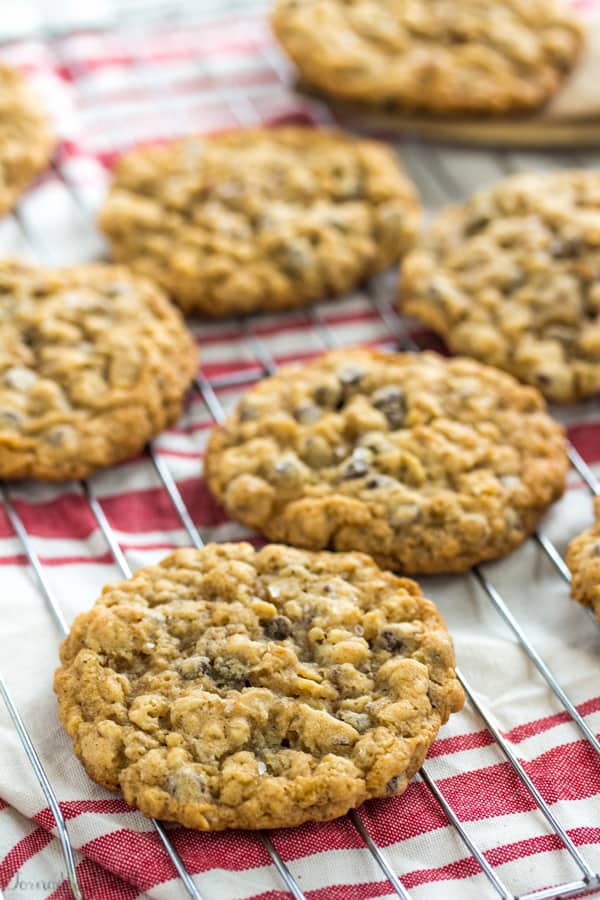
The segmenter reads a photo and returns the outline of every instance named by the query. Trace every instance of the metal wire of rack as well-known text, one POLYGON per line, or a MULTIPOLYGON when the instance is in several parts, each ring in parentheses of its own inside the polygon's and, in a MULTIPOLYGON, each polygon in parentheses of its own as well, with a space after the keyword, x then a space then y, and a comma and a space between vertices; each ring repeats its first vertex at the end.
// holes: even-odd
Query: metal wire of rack
MULTIPOLYGON (((470 703, 571 860, 576 871, 572 880, 550 888, 535 888, 516 897, 504 881, 441 790, 425 765, 421 770, 420 777, 429 790, 432 801, 438 804, 488 881, 492 893, 506 900, 551 900, 583 894, 600 887, 600 874, 594 870, 542 795, 461 670, 457 673, 470 703)), ((517 621, 505 599, 479 566, 466 578, 472 578, 495 611, 513 633, 523 651, 595 753, 600 755, 600 742, 517 621)), ((215 424, 223 420, 225 413, 218 395, 220 391, 249 384, 276 371, 275 360, 260 335, 260 316, 236 322, 257 365, 251 371, 210 378, 201 370, 192 385, 215 424)), ((78 900, 83 897, 68 828, 57 797, 5 681, 0 674, 0 691, 24 750, 54 816, 72 895, 78 900)), ((14 505, 8 484, 0 484, 0 495, 11 523, 25 553, 41 595, 61 635, 67 634, 68 624, 23 521, 14 505)), ((155 446, 147 447, 147 457, 171 503, 192 546, 199 547, 205 544, 170 470, 155 446)), ((401 320, 375 280, 367 289, 373 309, 386 330, 390 345, 416 353, 421 349, 408 334, 401 320)), ((125 578, 132 573, 129 564, 90 481, 82 482, 80 488, 117 568, 125 578)), ((410 894, 388 858, 370 834, 359 811, 352 811, 347 816, 395 893, 401 900, 410 900, 410 894)), ((434 189, 445 199, 461 192, 433 150, 425 164, 418 152, 406 147, 412 170, 434 172, 434 189)), ((201 893, 161 823, 152 822, 188 895, 196 900, 213 900, 201 893)), ((261 840, 286 890, 297 900, 306 900, 303 890, 267 832, 261 832, 261 840)), ((240 125, 252 125, 261 120, 241 92, 228 91, 222 95, 240 125)), ((56 177, 78 209, 89 217, 92 212, 59 159, 53 164, 56 177)), ((566 584, 571 577, 562 556, 547 535, 538 531, 533 537, 566 584)), ((337 345, 335 335, 316 307, 306 313, 324 350, 337 345)), ((600 484, 574 447, 568 448, 572 466, 593 495, 600 496, 600 484)), ((17 208, 13 219, 36 258, 45 254, 17 208)), ((166 109, 170 97, 167 91, 157 92, 156 103, 166 109)), ((513 165, 509 156, 500 156, 500 165, 508 171, 513 165)), ((270 57, 269 62, 275 68, 278 62, 270 57)))

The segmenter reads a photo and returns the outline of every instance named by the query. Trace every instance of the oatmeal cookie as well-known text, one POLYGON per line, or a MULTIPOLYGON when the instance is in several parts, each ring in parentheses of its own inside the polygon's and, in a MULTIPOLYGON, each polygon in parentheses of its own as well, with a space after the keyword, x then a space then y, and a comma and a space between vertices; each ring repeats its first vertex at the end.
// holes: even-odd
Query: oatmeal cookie
POLYGON ((176 551, 158 565, 140 570, 131 579, 106 587, 92 610, 77 617, 61 649, 61 666, 54 677, 60 717, 91 779, 110 789, 121 789, 126 800, 149 816, 203 830, 285 827, 338 817, 367 799, 401 794, 420 765, 441 724, 462 707, 463 694, 455 675, 452 643, 439 613, 414 582, 380 571, 369 557, 359 554, 313 553, 271 544, 258 551, 242 542, 176 551))
POLYGON ((593 609, 600 622, 600 496, 594 500, 595 524, 573 540, 569 546, 566 560, 573 577, 571 593, 572 597, 584 605, 593 609))
POLYGON ((413 244, 420 224, 420 209, 414 188, 403 173, 392 151, 378 142, 356 139, 340 132, 287 128, 244 130, 209 138, 191 137, 168 146, 139 149, 121 160, 100 218, 115 257, 158 282, 185 311, 214 316, 287 309, 349 291, 367 277, 397 261, 413 244))
POLYGON ((299 70, 305 83, 335 98, 400 109, 441 114, 473 114, 494 115, 528 111, 542 106, 558 89, 581 53, 584 33, 574 13, 558 0, 352 0, 278 0, 272 19, 275 34, 299 70))
POLYGON ((274 539, 310 549, 360 550, 371 554, 382 567, 409 573, 458 572, 511 551, 530 533, 547 507, 562 494, 568 465, 562 428, 547 415, 542 396, 499 371, 465 359, 447 360, 435 354, 387 354, 363 350, 334 351, 303 365, 288 366, 250 390, 224 424, 212 433, 204 466, 209 487, 232 517, 274 539))
POLYGON ((0 64, 0 215, 10 209, 35 176, 48 165, 54 142, 50 129, 37 101, 20 73, 9 67, 0 64))
POLYGON ((419 248, 410 255, 403 268, 400 304, 404 313, 417 316, 440 334, 454 352, 463 353, 510 372, 522 381, 537 386, 551 402, 570 402, 587 398, 600 391, 600 173, 592 171, 566 171, 516 175, 474 195, 466 204, 444 211, 419 248))
POLYGON ((0 478, 32 478, 55 481, 83 478, 95 470, 136 455, 150 438, 178 419, 186 391, 197 365, 195 346, 178 313, 156 286, 118 266, 88 265, 59 270, 42 269, 14 260, 0 261, 0 478))

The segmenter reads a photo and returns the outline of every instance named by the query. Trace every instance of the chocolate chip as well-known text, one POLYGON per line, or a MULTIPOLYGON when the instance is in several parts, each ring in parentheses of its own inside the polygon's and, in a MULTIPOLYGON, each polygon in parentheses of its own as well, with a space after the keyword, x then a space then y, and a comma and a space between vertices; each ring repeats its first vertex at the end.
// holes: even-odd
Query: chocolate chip
POLYGON ((183 679, 190 680, 199 677, 208 673, 210 669, 210 661, 208 657, 204 656, 193 656, 182 660, 177 664, 177 668, 183 679))
POLYGON ((339 688, 341 684, 342 673, 342 669, 340 665, 333 665, 328 674, 329 679, 333 685, 339 688))
POLYGON ((63 426, 56 426, 44 434, 44 440, 52 446, 68 449, 72 449, 76 446, 78 439, 76 431, 72 426, 65 425, 63 426))
POLYGON ((284 459, 276 462, 273 467, 272 472, 272 479, 279 485, 283 487, 293 485, 297 480, 300 473, 300 469, 298 465, 294 460, 288 459, 284 459))
POLYGON ((388 794, 396 794, 400 788, 402 781, 402 775, 397 775, 392 778, 387 782, 386 786, 386 790, 388 794))
POLYGON ((343 468, 342 476, 344 480, 350 480, 364 477, 369 471, 369 466, 364 461, 353 459, 343 468))
POLYGON ((360 713, 349 710, 343 710, 337 713, 337 717, 354 728, 360 733, 365 733, 371 727, 371 721, 369 715, 365 713, 360 713))
POLYGON ((333 462, 333 452, 331 447, 323 437, 317 435, 309 437, 303 444, 301 452, 304 460, 310 467, 317 468, 329 465, 333 462))
POLYGON ((303 244, 293 244, 283 247, 278 256, 279 265, 285 274, 292 277, 296 277, 303 276, 307 270, 313 266, 314 262, 314 254, 308 242, 304 240, 303 244))
POLYGON ((395 528, 401 529, 418 521, 421 517, 421 511, 418 504, 401 504, 391 510, 389 516, 390 524, 395 528))
POLYGON ((263 622, 261 624, 266 635, 274 640, 283 640, 291 635, 292 625, 290 619, 285 616, 278 615, 273 618, 263 622))
POLYGON ((567 259, 576 257, 581 254, 584 247, 584 243, 582 239, 578 238, 554 238, 551 242, 548 248, 551 256, 557 259, 567 259))
POLYGON ((114 282, 105 288, 103 292, 105 296, 113 298, 122 295, 131 295, 133 291, 131 285, 126 282, 114 282))
POLYGON ((482 214, 472 216, 471 220, 466 223, 464 230, 465 236, 470 237, 481 231, 489 224, 490 220, 489 216, 482 214))
POLYGON ((211 675, 217 686, 223 689, 240 689, 245 686, 248 673, 247 663, 235 657, 216 657, 212 662, 211 671, 211 675))
POLYGON ((239 419, 241 422, 252 421, 259 419, 260 411, 257 407, 244 403, 240 405, 238 413, 239 419))
POLYGON ((393 632, 389 630, 383 630, 379 636, 378 643, 386 650, 391 653, 398 653, 405 647, 405 642, 393 632))
POLYGON ((397 485, 397 480, 387 475, 375 475, 368 479, 366 483, 366 487, 372 490, 384 488, 390 488, 397 485))
POLYGON ((11 410, 0 410, 0 428, 15 428, 19 426, 23 418, 17 413, 11 410))
POLYGON ((303 404, 295 409, 294 409, 293 414, 294 418, 301 424, 311 424, 317 421, 321 416, 321 411, 318 406, 308 403, 310 404, 303 404))
POLYGON ((427 287, 427 290, 424 292, 428 299, 432 300, 434 302, 441 301, 444 295, 442 290, 434 284, 427 287))
POLYGON ((398 386, 390 385, 382 388, 376 391, 371 398, 373 405, 383 413, 388 421, 389 425, 393 428, 398 428, 403 424, 406 416, 406 398, 404 393, 398 386))
POLYGON ((193 770, 184 769, 179 772, 169 773, 163 781, 163 789, 180 801, 192 799, 199 794, 207 794, 207 786, 201 775, 193 770))
POLYGON ((320 406, 326 408, 335 408, 339 403, 341 396, 341 392, 340 385, 332 382, 328 383, 324 382, 315 389, 314 396, 315 402, 320 406))
POLYGON ((600 557, 600 542, 594 545, 593 550, 593 555, 599 557, 600 557))
POLYGON ((364 376, 364 371, 359 367, 352 365, 345 365, 337 373, 340 383, 345 387, 350 387, 355 386, 360 383, 364 376))

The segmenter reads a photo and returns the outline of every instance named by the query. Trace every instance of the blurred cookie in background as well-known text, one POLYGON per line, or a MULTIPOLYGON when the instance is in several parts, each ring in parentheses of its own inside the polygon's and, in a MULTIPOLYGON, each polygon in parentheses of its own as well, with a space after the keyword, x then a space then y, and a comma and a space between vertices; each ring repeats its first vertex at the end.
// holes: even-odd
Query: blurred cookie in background
POLYGON ((600 171, 579 171, 518 174, 474 195, 467 203, 444 211, 403 266, 400 303, 403 313, 418 317, 441 336, 453 352, 465 354, 508 371, 522 381, 536 386, 550 401, 567 403, 587 399, 600 391, 600 171))
POLYGON ((197 368, 197 352, 178 312, 156 286, 121 267, 93 264, 55 270, 34 266, 14 259, 0 262, 0 479, 31 478, 58 482, 86 477, 97 469, 128 459, 142 450, 146 442, 179 418, 187 389, 197 368))
POLYGON ((389 147, 334 131, 287 127, 236 131, 210 138, 190 137, 170 145, 137 150, 121 159, 100 219, 116 259, 158 282, 185 312, 216 316, 288 309, 348 292, 369 276, 398 261, 414 244, 420 224, 420 208, 416 191, 389 147))
POLYGON ((9 210, 38 173, 48 166, 54 144, 54 137, 39 102, 22 75, 11 67, 0 65, 0 215, 9 210))
POLYGON ((572 581, 571 596, 583 605, 593 610, 600 621, 600 497, 596 497, 594 502, 595 524, 573 540, 569 546, 567 556, 567 563, 572 574, 572 581))
POLYGON ((278 0, 271 19, 275 35, 298 69, 302 82, 334 98, 394 109, 427 112, 442 115, 469 114, 482 116, 527 112, 540 108, 556 93, 579 58, 584 43, 583 30, 574 12, 558 0, 335 0, 278 0))

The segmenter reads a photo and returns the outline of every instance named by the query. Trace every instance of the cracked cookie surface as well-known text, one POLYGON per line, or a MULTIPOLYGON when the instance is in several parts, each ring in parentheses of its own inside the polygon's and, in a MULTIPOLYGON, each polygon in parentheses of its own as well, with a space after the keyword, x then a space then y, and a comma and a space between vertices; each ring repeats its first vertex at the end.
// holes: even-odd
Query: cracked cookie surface
POLYGON ((573 402, 600 393, 600 174, 591 170, 515 175, 491 188, 477 193, 465 204, 445 210, 403 267, 400 302, 403 312, 417 316, 443 337, 452 351, 468 355, 508 371, 526 383, 533 384, 553 402, 573 402))
POLYGON ((452 643, 439 613, 414 582, 380 571, 369 557, 359 554, 312 553, 272 544, 258 551, 242 542, 177 551, 157 565, 138 571, 130 580, 107 586, 92 610, 77 617, 61 649, 61 664, 54 678, 60 717, 90 777, 111 790, 121 788, 126 800, 147 815, 200 829, 283 827, 336 817, 369 798, 398 795, 419 767, 441 724, 462 707, 463 694, 455 675, 452 643))
POLYGON ((563 493, 567 467, 563 429, 548 416, 540 394, 503 373, 465 358, 447 360, 432 353, 388 354, 364 350, 339 350, 301 365, 288 366, 250 390, 224 424, 213 430, 204 463, 208 485, 231 517, 266 534, 268 538, 312 549, 360 550, 371 554, 381 566, 406 573, 461 572, 478 562, 508 553, 530 533, 547 507, 563 493))
POLYGON ((57 480, 83 478, 95 470, 136 455, 149 439, 179 418, 186 390, 196 370, 196 348, 178 313, 156 286, 120 267, 97 264, 52 271, 13 260, 0 261, 0 477, 57 480))
POLYGON ((391 0, 278 0, 271 20, 276 35, 306 83, 336 98, 400 109, 445 114, 503 114, 526 111, 542 106, 559 88, 583 49, 583 32, 574 13, 556 0, 391 0))
POLYGON ((101 226, 109 238, 115 258, 157 281, 185 311, 220 316, 266 310, 283 310, 347 292, 369 276, 394 263, 413 245, 421 221, 417 195, 391 150, 378 142, 356 139, 340 132, 287 127, 272 129, 243 130, 209 138, 191 137, 167 146, 137 150, 121 160, 100 217, 101 226))
POLYGON ((568 549, 566 560, 572 576, 571 596, 585 606, 593 609, 600 622, 600 498, 596 497, 594 501, 595 524, 585 531, 571 542, 568 549))
POLYGON ((50 159, 54 141, 50 128, 41 110, 38 102, 21 74, 9 67, 0 64, 0 214, 9 210, 36 175, 46 167, 50 159))

